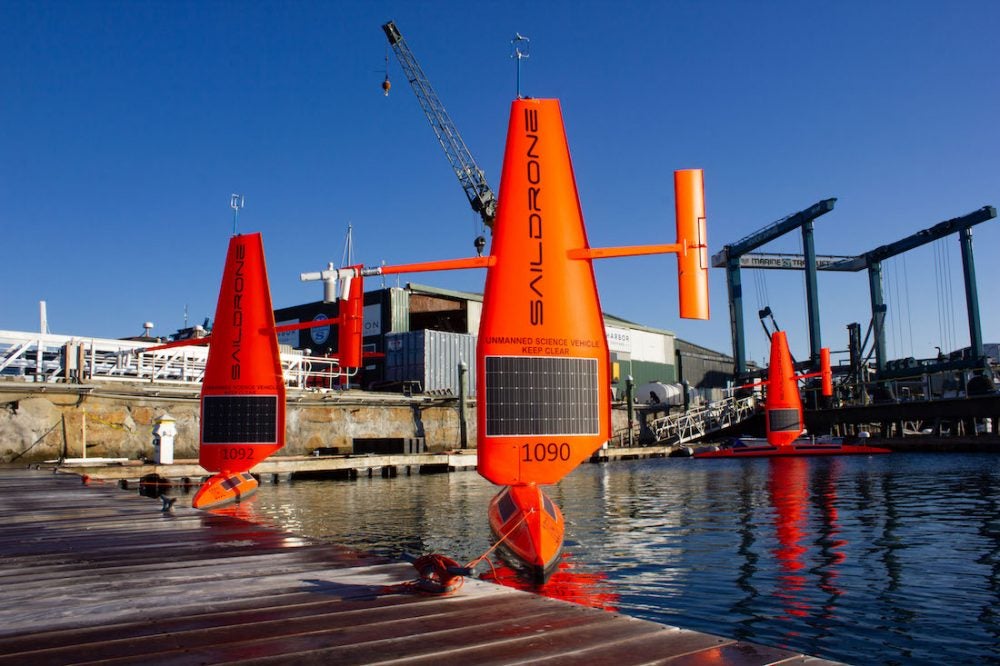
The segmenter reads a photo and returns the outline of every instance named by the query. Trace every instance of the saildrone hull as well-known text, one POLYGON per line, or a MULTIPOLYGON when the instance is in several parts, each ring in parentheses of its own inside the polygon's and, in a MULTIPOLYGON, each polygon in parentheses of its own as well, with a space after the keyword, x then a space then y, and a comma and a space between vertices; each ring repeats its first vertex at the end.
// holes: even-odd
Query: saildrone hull
POLYGON ((232 473, 222 472, 211 477, 202 485, 194 497, 192 503, 193 507, 197 509, 210 509, 238 502, 254 494, 258 488, 258 481, 248 472, 232 473))
POLYGON ((783 446, 775 446, 764 439, 754 438, 742 438, 734 441, 732 445, 715 451, 706 451, 695 453, 693 458, 733 458, 778 457, 887 454, 891 452, 889 449, 860 444, 844 443, 840 438, 820 439, 801 438, 783 446))
POLYGON ((501 556, 512 566, 525 572, 535 583, 542 584, 546 582, 558 565, 563 547, 564 523, 561 511, 536 484, 520 484, 503 488, 491 501, 488 511, 490 527, 495 540, 499 542, 501 556))

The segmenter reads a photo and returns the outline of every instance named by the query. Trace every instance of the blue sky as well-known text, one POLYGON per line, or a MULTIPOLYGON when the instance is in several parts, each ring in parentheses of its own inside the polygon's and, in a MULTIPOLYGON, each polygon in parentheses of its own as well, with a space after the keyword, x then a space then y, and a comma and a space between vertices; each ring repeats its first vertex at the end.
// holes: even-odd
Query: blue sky
MULTIPOLYGON (((838 198, 836 209, 815 224, 819 254, 856 254, 987 205, 1000 205, 1000 61, 990 37, 1000 31, 998 2, 320 2, 0 2, 0 330, 37 330, 39 300, 46 300, 51 332, 108 338, 138 334, 147 319, 163 334, 212 314, 231 223, 230 193, 246 195, 240 230, 263 232, 276 308, 319 299, 321 287, 299 282, 299 274, 340 262, 347 225, 353 224, 356 260, 370 265, 469 256, 478 224, 392 53, 389 62, 392 93, 381 95, 387 44, 379 25, 395 20, 495 190, 499 179, 509 104, 516 90, 509 43, 517 31, 531 39, 530 58, 522 64, 522 91, 529 96, 560 98, 592 246, 673 242, 673 169, 705 168, 710 251, 829 196, 838 198)), ((930 356, 935 346, 960 347, 968 343, 957 238, 887 263, 893 356, 930 356)), ((724 352, 730 350, 725 275, 711 270, 711 322, 688 322, 677 319, 675 264, 669 256, 598 261, 597 272, 604 310, 724 352)), ((749 358, 767 358, 755 311, 770 304, 798 355, 806 356, 805 299, 801 273, 744 271, 749 358)), ((823 344, 844 350, 847 323, 870 319, 866 275, 820 274, 823 344)), ((1000 222, 992 221, 973 229, 985 341, 1000 341, 1000 310, 996 306, 1000 222)), ((423 284, 480 291, 482 271, 403 276, 423 284)), ((794 233, 763 249, 798 253, 800 236, 794 233)))

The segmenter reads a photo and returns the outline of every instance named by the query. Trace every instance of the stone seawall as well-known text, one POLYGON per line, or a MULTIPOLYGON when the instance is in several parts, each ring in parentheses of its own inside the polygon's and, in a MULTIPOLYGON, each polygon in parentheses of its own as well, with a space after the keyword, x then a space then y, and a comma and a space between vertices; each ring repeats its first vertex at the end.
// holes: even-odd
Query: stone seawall
MULTIPOLYGON (((152 429, 157 418, 169 413, 176 421, 175 457, 198 458, 199 407, 198 388, 137 383, 43 384, 3 381, 0 385, 0 462, 38 462, 51 459, 83 457, 84 446, 88 457, 140 459, 153 456, 152 429)), ((460 447, 459 399, 453 397, 405 396, 351 390, 340 392, 289 391, 284 455, 309 455, 315 448, 330 447, 341 453, 352 453, 355 438, 423 438, 428 451, 442 451, 460 447)), ((466 408, 469 447, 475 447, 475 405, 470 401, 466 408)))

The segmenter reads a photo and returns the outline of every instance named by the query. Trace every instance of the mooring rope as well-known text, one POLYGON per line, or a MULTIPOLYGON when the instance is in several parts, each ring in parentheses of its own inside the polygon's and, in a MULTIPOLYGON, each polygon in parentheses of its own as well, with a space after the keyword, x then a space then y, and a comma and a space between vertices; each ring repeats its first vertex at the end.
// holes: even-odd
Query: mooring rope
POLYGON ((419 574, 417 579, 400 584, 383 586, 380 593, 385 594, 411 592, 439 595, 447 595, 458 591, 464 584, 464 575, 471 575, 475 566, 484 560, 490 565, 492 576, 496 578, 496 568, 488 556, 508 539, 513 532, 536 510, 532 507, 492 545, 484 552, 463 567, 454 560, 441 554, 429 554, 418 557, 404 553, 403 558, 411 562, 419 574))
POLYGON ((506 541, 511 534, 526 520, 528 516, 534 513, 536 509, 532 508, 522 516, 520 520, 516 523, 479 557, 474 559, 467 564, 467 568, 472 568, 485 559, 493 567, 492 562, 488 558, 489 554, 499 547, 502 543, 506 541))

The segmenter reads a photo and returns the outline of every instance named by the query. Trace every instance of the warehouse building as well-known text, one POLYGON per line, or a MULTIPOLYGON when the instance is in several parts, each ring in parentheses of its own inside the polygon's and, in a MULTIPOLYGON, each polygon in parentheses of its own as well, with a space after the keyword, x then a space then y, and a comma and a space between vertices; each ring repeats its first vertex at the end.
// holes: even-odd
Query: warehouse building
MULTIPOLYGON (((469 370, 466 378, 469 395, 476 394, 475 365, 476 336, 482 311, 482 295, 410 283, 405 288, 393 287, 365 292, 363 350, 371 354, 361 372, 351 379, 351 386, 366 389, 458 395, 461 363, 469 370)), ((616 398, 623 399, 628 376, 637 387, 649 383, 674 384, 685 382, 703 400, 717 400, 732 380, 733 359, 729 356, 677 339, 672 332, 645 326, 605 314, 605 325, 612 365, 612 389, 616 398)), ((279 343, 308 355, 336 356, 336 329, 334 325, 294 331, 280 335, 279 343)), ((276 324, 286 324, 337 318, 338 304, 318 301, 275 310, 276 324)))

